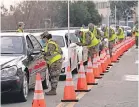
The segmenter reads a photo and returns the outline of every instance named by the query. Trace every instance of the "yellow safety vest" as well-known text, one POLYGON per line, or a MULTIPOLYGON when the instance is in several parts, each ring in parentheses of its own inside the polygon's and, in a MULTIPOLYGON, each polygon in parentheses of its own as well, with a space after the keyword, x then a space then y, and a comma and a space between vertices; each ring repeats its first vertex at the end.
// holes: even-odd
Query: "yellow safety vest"
POLYGON ((118 39, 123 39, 124 37, 124 32, 122 28, 119 28, 120 32, 120 34, 116 36, 118 36, 118 39))
POLYGON ((23 30, 24 29, 19 28, 18 28, 17 32, 21 32, 22 34, 23 30))
MULTIPOLYGON (((87 46, 89 48, 93 46, 96 46, 99 42, 97 38, 95 36, 91 31, 87 31, 91 33, 91 44, 87 46)), ((86 38, 85 33, 87 32, 84 32, 82 38, 82 43, 85 43, 86 42, 86 38)))
POLYGON ((48 52, 48 45, 51 44, 55 45, 56 49, 54 53, 52 54, 54 55, 48 56, 46 58, 46 62, 50 65, 56 61, 62 58, 62 56, 59 52, 59 48, 58 44, 50 39, 47 44, 46 47, 44 47, 45 52, 48 52))
POLYGON ((109 41, 112 41, 116 39, 116 35, 114 30, 111 28, 109 29, 112 31, 112 35, 113 36, 109 37, 109 41))

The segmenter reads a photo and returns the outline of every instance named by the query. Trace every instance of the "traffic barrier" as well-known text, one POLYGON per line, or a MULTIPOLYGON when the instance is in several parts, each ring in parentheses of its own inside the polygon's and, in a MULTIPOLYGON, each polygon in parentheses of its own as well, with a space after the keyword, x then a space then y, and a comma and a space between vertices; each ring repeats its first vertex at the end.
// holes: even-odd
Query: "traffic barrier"
POLYGON ((63 99, 62 98, 61 102, 78 102, 78 99, 76 99, 76 95, 74 86, 72 78, 71 69, 70 71, 70 66, 67 67, 66 78, 66 84, 64 88, 64 92, 63 99))
POLYGON ((36 81, 35 88, 34 96, 32 104, 32 107, 46 107, 46 102, 45 102, 43 90, 42 85, 41 77, 40 73, 37 73, 36 77, 36 81))
POLYGON ((93 69, 94 73, 93 71, 95 79, 101 79, 103 77, 100 77, 99 69, 98 68, 97 56, 98 55, 94 54, 93 63, 93 69))
POLYGON ((87 67, 86 75, 87 85, 98 85, 98 83, 95 83, 94 73, 93 72, 93 68, 91 60, 91 58, 89 56, 87 67))
POLYGON ((78 74, 77 86, 77 90, 74 91, 76 92, 88 92, 92 89, 88 89, 86 77, 84 68, 83 61, 81 61, 80 66, 80 68, 78 74))

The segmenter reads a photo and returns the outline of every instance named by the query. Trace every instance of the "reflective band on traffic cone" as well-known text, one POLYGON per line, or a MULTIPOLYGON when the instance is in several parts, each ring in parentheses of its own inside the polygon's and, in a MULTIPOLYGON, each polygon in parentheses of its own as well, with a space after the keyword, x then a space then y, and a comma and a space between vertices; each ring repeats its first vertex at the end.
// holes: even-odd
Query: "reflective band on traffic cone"
POLYGON ((101 61, 99 55, 97 55, 97 60, 99 73, 100 75, 104 75, 102 70, 101 61))
POLYGON ((105 71, 105 67, 104 56, 105 58, 104 54, 104 50, 102 50, 100 56, 101 63, 103 74, 105 71))
POLYGON ((93 71, 95 79, 101 79, 103 77, 100 77, 100 75, 98 67, 97 57, 95 53, 93 60, 93 71))
POLYGON ((41 77, 39 73, 38 72, 36 76, 36 80, 35 89, 34 96, 32 104, 32 107, 46 107, 46 102, 45 102, 43 90, 42 85, 41 77))
POLYGON ((83 64, 83 60, 82 62, 81 60, 80 67, 78 74, 77 86, 77 90, 74 91, 76 92, 88 92, 92 89, 88 89, 86 77, 84 68, 83 64))
POLYGON ((91 63, 91 58, 89 56, 88 62, 86 74, 87 85, 97 85, 99 83, 95 83, 94 75, 93 70, 92 61, 91 63))
POLYGON ((63 100, 60 101, 63 102, 78 102, 78 99, 76 99, 76 95, 74 86, 72 78, 71 69, 70 71, 70 66, 67 67, 66 78, 66 84, 64 88, 64 93, 63 100))

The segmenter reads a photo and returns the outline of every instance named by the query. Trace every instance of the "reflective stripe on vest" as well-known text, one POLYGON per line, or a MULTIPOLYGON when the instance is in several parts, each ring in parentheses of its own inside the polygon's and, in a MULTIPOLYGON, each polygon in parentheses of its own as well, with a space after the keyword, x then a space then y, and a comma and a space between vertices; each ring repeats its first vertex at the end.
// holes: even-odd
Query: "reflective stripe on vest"
POLYGON ((56 51, 52 54, 54 55, 48 56, 45 58, 49 61, 46 62, 50 65, 56 61, 62 58, 61 54, 57 52, 59 51, 59 49, 57 44, 53 41, 50 39, 47 44, 45 48, 44 49, 46 53, 48 50, 48 45, 51 44, 55 45, 56 49, 56 51))

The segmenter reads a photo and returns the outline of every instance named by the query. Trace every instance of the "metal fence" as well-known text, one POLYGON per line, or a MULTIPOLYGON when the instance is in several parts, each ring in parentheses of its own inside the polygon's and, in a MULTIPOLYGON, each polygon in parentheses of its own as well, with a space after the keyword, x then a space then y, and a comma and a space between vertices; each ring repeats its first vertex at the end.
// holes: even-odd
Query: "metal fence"
MULTIPOLYGON (((34 33, 37 32, 42 32, 47 31, 60 30, 68 30, 68 27, 64 27, 60 28, 50 28, 44 29, 46 28, 42 29, 24 29, 24 32, 34 33)), ((1 30, 1 32, 17 32, 17 30, 1 30)), ((70 30, 74 30, 79 29, 82 27, 70 27, 70 30)), ((88 27, 84 28, 87 29, 87 28, 88 27)))

